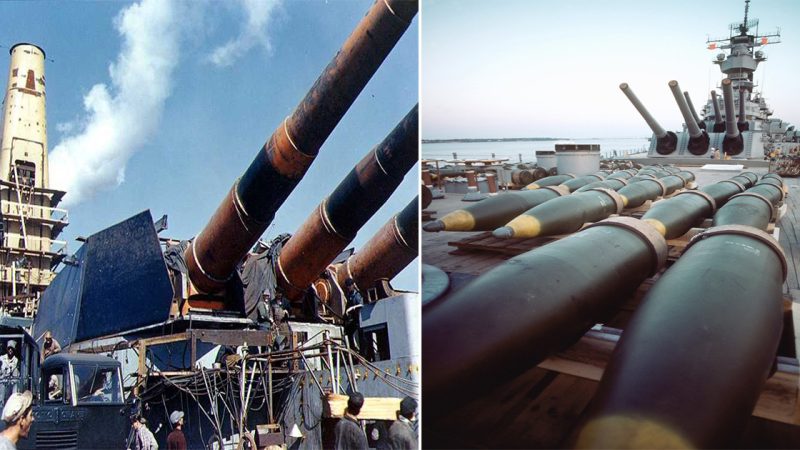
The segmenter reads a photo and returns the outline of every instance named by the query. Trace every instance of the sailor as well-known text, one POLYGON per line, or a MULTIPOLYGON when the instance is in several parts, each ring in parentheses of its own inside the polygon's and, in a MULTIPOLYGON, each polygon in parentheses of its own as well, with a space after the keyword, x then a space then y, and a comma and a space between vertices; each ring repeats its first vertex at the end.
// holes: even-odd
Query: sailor
POLYGON ((42 362, 49 356, 61 352, 61 347, 58 341, 53 338, 51 331, 47 330, 44 334, 43 348, 42 353, 42 362))
POLYGON ((346 410, 342 419, 340 419, 335 428, 335 450, 359 450, 368 448, 367 438, 361 426, 357 417, 364 403, 364 398, 361 393, 355 392, 349 396, 346 410))
POLYGON ((6 347, 6 354, 0 357, 0 375, 2 378, 19 377, 19 361, 16 355, 16 349, 17 343, 13 340, 8 340, 6 347))
POLYGON ((170 415, 170 422, 174 428, 172 432, 168 435, 167 442, 167 450, 187 450, 187 444, 185 436, 182 430, 184 422, 184 411, 173 411, 170 415))
POLYGON ((257 323, 260 330, 269 332, 271 329, 273 324, 273 320, 270 311, 270 296, 269 292, 264 292, 262 300, 258 304, 256 310, 257 315, 256 318, 257 323))
POLYGON ((49 377, 50 378, 48 382, 48 400, 59 400, 63 397, 63 392, 59 384, 58 376, 54 374, 49 377))
POLYGON ((0 434, 0 450, 16 450, 16 445, 20 439, 24 439, 28 437, 29 431, 34 419, 32 411, 32 394, 29 390, 22 393, 18 393, 12 394, 6 402, 2 412, 2 418, 5 423, 6 427, 0 434))
POLYGON ((290 305, 288 301, 280 292, 276 292, 275 298, 272 300, 271 307, 273 320, 277 329, 274 346, 275 350, 283 350, 286 346, 286 338, 289 334, 290 330, 288 325, 290 305))
POLYGON ((148 428, 146 424, 146 419, 140 415, 136 415, 132 417, 132 425, 135 431, 133 450, 158 450, 158 444, 152 432, 148 428))
POLYGON ((360 349, 361 345, 360 336, 358 332, 360 307, 361 309, 363 305, 363 299, 359 291, 358 291, 352 278, 345 279, 345 285, 347 302, 345 314, 345 331, 349 338, 351 347, 355 349, 360 349))
POLYGON ((400 403, 400 409, 398 412, 398 419, 390 427, 387 436, 387 449, 405 450, 418 448, 416 435, 414 427, 417 405, 417 401, 407 395, 400 403))

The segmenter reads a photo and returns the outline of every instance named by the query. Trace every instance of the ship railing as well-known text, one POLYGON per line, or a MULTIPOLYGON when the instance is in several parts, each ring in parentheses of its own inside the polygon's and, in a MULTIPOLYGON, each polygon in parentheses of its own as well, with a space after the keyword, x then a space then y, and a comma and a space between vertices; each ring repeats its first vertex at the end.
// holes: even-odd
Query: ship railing
POLYGON ((64 209, 48 207, 40 205, 20 203, 16 201, 2 200, 0 203, 0 210, 4 216, 14 216, 18 217, 22 215, 28 218, 49 220, 65 224, 69 224, 68 211, 64 209))
POLYGON ((2 243, 3 247, 9 249, 12 253, 16 251, 25 251, 61 254, 66 252, 67 242, 62 240, 51 239, 46 237, 28 235, 23 239, 22 235, 11 233, 7 233, 3 236, 2 243))
POLYGON ((14 268, 7 266, 0 268, 0 283, 15 283, 19 286, 28 284, 41 285, 46 285, 50 283, 56 275, 50 269, 39 269, 33 267, 29 269, 22 267, 14 268))

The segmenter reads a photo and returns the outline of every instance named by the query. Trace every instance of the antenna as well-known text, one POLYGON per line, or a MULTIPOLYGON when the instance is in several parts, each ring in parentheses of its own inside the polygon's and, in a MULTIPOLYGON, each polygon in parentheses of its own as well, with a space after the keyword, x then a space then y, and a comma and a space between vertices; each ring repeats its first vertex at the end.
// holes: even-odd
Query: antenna
POLYGON ((740 31, 742 35, 745 35, 749 28, 748 25, 748 20, 749 4, 750 0, 745 0, 745 12, 744 19, 741 26, 740 27, 740 31))

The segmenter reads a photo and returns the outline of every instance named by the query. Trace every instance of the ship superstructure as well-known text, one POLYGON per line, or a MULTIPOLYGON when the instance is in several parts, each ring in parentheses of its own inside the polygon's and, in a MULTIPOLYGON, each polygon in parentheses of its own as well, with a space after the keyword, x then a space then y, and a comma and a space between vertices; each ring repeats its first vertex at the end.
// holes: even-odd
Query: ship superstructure
POLYGON ((22 43, 12 46, 8 82, 3 108, 2 143, 0 147, 0 211, 2 215, 0 235, 0 313, 5 316, 32 318, 36 311, 40 294, 54 278, 53 268, 63 256, 67 243, 56 239, 68 222, 68 212, 57 207, 65 192, 49 188, 48 155, 46 124, 46 83, 44 70, 45 52, 36 45, 22 43))

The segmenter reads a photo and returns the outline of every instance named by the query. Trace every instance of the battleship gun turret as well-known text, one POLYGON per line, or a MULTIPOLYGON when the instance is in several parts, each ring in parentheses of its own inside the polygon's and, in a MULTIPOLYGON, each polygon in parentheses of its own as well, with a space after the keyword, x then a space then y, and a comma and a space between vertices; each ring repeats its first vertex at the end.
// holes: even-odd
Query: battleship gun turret
POLYGON ((212 294, 222 291, 227 281, 232 278, 237 264, 259 238, 271 222, 275 213, 302 178, 318 153, 322 145, 408 27, 419 7, 416 1, 387 0, 376 1, 294 111, 280 124, 241 177, 237 180, 208 223, 194 239, 184 255, 188 267, 189 277, 194 287, 203 293, 212 294))
POLYGON ((686 124, 689 134, 688 151, 694 155, 703 155, 708 151, 710 140, 708 135, 704 130, 699 127, 697 118, 695 113, 687 101, 688 95, 684 96, 676 80, 671 80, 668 84, 677 103, 686 124))
POLYGON ((355 237, 358 231, 377 211, 386 201, 400 184, 404 176, 418 160, 418 109, 416 105, 383 141, 366 155, 340 183, 332 193, 320 204, 292 237, 284 244, 275 266, 278 285, 290 300, 301 299, 309 286, 320 274, 355 237))
POLYGON ((744 150, 744 142, 738 127, 735 114, 732 84, 731 79, 723 79, 722 82, 723 97, 725 110, 725 125, 726 123, 725 135, 723 139, 723 151, 729 155, 738 155, 744 150))
POLYGON ((711 91, 712 104, 714 115, 714 122, 712 131, 715 133, 721 133, 725 131, 725 124, 722 117, 720 109, 719 100, 718 96, 715 90, 711 91))
POLYGON ((653 132, 657 139, 656 148, 657 153, 664 155, 668 155, 674 152, 677 148, 678 141, 677 136, 674 132, 667 131, 656 121, 634 93, 627 83, 621 83, 619 87, 627 97, 643 118, 653 132))

